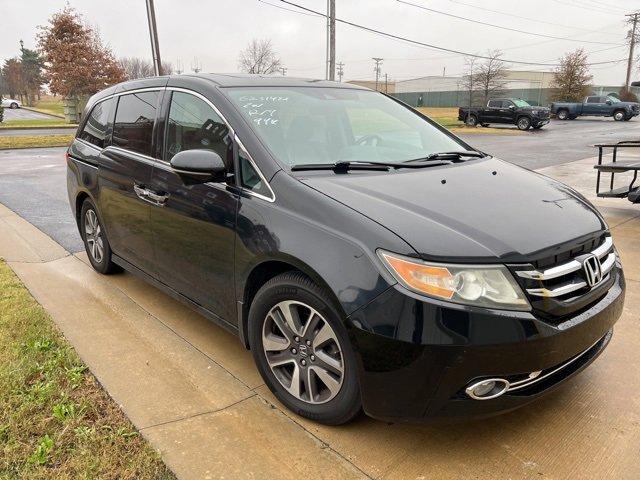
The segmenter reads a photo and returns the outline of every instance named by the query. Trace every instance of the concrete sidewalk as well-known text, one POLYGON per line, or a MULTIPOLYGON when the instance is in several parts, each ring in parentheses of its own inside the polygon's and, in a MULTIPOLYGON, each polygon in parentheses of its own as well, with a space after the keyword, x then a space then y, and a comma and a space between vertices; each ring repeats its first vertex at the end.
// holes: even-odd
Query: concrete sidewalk
MULTIPOLYGON (((484 421, 424 426, 389 425, 365 418, 343 427, 324 427, 297 417, 282 408, 262 383, 250 355, 233 336, 132 275, 100 276, 91 269, 84 255, 71 255, 43 233, 0 204, 0 253, 54 320, 96 377, 153 446, 160 450, 167 465, 181 478, 438 478, 532 478, 575 479, 598 478, 635 479, 640 477, 640 260, 640 208, 623 200, 596 201, 610 224, 627 273, 628 289, 625 310, 608 349, 592 366, 548 398, 512 413, 484 421)), ((558 177, 592 197, 594 173, 591 159, 542 170, 545 174, 558 177)))

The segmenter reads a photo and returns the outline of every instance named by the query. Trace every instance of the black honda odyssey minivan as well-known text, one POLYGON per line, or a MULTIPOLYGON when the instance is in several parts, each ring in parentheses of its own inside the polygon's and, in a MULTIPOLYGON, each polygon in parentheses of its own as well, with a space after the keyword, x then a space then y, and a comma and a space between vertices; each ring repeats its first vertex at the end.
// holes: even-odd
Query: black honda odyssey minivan
POLYGON ((118 84, 91 97, 67 156, 69 200, 93 267, 103 275, 126 268, 235 334, 251 352, 266 384, 282 403, 298 414, 329 425, 347 422, 361 411, 385 421, 418 421, 433 417, 482 417, 514 409, 548 392, 592 362, 607 346, 623 306, 625 285, 622 268, 607 225, 597 210, 574 190, 550 178, 504 162, 475 149, 413 109, 386 95, 348 84, 278 77, 206 74, 157 77, 118 84))

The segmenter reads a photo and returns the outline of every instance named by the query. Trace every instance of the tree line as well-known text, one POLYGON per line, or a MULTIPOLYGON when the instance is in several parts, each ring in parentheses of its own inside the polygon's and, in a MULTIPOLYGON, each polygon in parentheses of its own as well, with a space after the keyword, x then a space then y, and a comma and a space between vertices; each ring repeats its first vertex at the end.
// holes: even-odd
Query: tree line
MULTIPOLYGON (((84 21, 77 11, 67 5, 63 10, 52 15, 47 24, 39 27, 35 40, 36 49, 26 48, 23 40, 19 40, 19 53, 14 57, 5 60, 0 68, 0 95, 18 99, 27 106, 32 106, 41 95, 46 84, 51 93, 71 100, 89 96, 111 85, 126 80, 154 76, 153 64, 145 59, 134 57, 127 57, 116 59, 109 46, 102 41, 98 32, 84 21)), ((163 74, 171 74, 173 69, 171 63, 162 63, 163 74)))

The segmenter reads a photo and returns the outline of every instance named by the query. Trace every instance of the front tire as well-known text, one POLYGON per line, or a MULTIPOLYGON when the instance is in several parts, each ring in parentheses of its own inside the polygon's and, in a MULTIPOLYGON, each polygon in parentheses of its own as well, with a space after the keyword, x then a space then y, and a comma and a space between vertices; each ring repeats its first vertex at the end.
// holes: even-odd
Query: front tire
POLYGON ((621 121, 625 120, 626 116, 626 113, 623 111, 619 110, 619 111, 614 112, 613 117, 615 121, 621 121))
POLYGON ((341 315, 326 292, 301 273, 292 271, 280 275, 266 282, 256 294, 249 311, 249 339, 255 362, 262 377, 273 394, 289 409, 299 415, 327 425, 339 425, 350 421, 361 411, 361 403, 355 356, 341 315))
POLYGON ((531 126, 531 120, 527 117, 520 117, 517 121, 517 128, 520 130, 524 131, 528 130, 531 126))
POLYGON ((12 102, 10 106, 11 109, 18 109, 19 107, 19 106, 16 102, 12 102))
POLYGON ((113 273, 119 270, 117 265, 112 262, 112 254, 106 234, 96 208, 92 201, 87 198, 83 203, 80 218, 80 230, 88 257, 91 264, 95 270, 102 274, 108 274, 113 273))

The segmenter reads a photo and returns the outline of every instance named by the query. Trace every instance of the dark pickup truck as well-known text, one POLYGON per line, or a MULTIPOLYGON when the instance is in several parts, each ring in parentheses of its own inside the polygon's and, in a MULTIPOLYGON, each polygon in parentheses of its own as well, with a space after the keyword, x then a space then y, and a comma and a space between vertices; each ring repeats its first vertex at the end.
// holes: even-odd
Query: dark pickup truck
POLYGON ((612 96, 587 96, 582 103, 557 102, 551 103, 551 111, 560 120, 571 120, 581 116, 603 116, 612 117, 617 121, 628 121, 635 116, 640 115, 640 104, 633 102, 624 102, 617 98, 612 96))
POLYGON ((521 130, 528 130, 529 128, 540 129, 550 121, 550 112, 548 108, 542 107, 532 106, 524 100, 512 98, 490 99, 485 107, 459 108, 459 112, 458 119, 472 126, 478 125, 485 126, 498 123, 503 124, 512 124, 517 126, 521 130))

